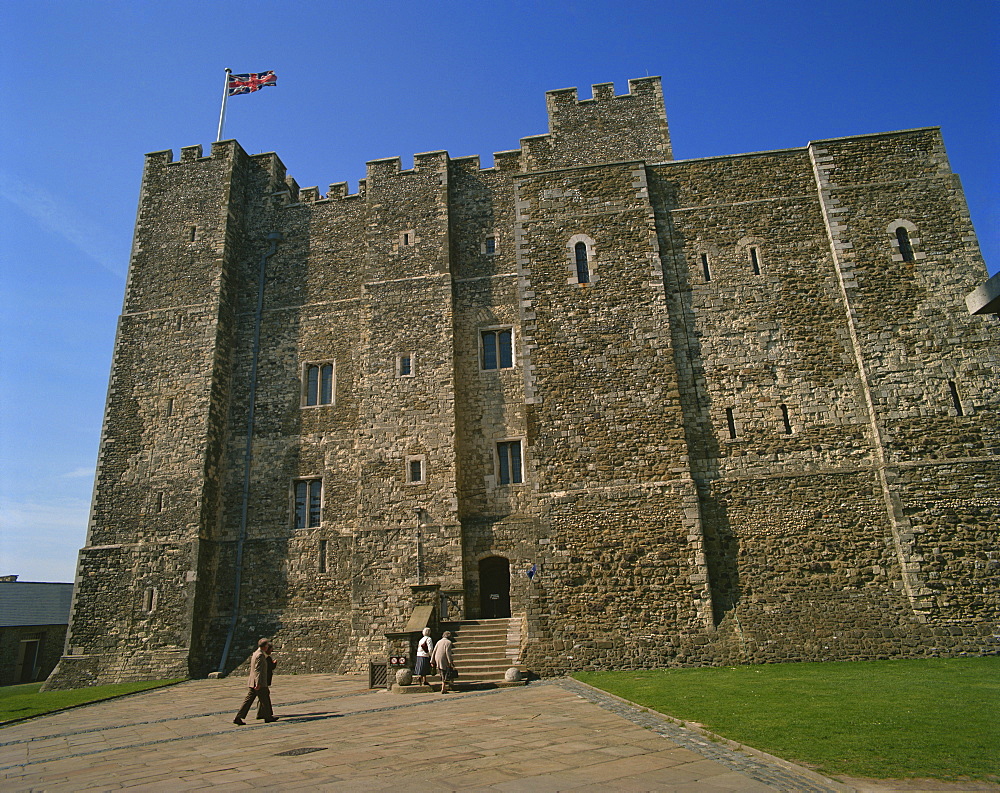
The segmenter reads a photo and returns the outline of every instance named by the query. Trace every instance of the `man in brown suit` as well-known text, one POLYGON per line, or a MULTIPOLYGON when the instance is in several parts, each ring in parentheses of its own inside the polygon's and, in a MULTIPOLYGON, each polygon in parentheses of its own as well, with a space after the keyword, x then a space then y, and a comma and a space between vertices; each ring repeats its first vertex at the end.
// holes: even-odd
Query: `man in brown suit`
POLYGON ((233 721, 234 725, 245 725, 244 719, 247 715, 254 699, 258 699, 258 717, 269 723, 277 721, 278 717, 274 716, 270 699, 269 686, 276 662, 271 657, 272 646, 268 639, 263 638, 258 641, 258 647, 251 659, 248 681, 249 690, 240 709, 233 721))

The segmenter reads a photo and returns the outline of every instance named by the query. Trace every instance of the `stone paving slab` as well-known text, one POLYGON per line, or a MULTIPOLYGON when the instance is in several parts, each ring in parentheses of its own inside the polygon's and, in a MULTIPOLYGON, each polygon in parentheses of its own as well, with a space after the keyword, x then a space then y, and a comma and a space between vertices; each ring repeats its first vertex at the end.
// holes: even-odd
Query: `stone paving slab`
POLYGON ((851 789, 789 764, 780 764, 721 745, 572 680, 545 681, 524 687, 464 693, 412 693, 403 698, 365 688, 365 681, 351 675, 276 676, 272 696, 280 721, 271 725, 251 720, 243 728, 230 723, 244 693, 242 680, 198 680, 29 720, 0 729, 0 787, 3 791, 162 790, 288 790, 373 791, 409 789, 417 779, 427 789, 475 791, 770 791, 821 792, 851 789))

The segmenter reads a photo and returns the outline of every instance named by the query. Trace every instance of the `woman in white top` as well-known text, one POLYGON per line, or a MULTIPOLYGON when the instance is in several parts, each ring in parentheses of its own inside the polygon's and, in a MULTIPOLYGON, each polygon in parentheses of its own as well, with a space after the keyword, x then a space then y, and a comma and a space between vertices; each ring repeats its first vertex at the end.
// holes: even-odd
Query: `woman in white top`
POLYGON ((419 679, 419 685, 428 685, 427 676, 431 673, 430 666, 430 659, 434 647, 434 643, 431 637, 431 629, 424 627, 423 634, 417 645, 417 655, 414 673, 419 679))

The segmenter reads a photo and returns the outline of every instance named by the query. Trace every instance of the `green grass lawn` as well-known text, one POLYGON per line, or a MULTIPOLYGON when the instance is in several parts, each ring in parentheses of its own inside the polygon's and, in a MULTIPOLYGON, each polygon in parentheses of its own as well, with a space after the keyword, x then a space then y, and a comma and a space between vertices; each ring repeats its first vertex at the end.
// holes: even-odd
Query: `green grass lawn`
POLYGON ((714 733, 791 761, 802 763, 827 774, 877 778, 928 777, 942 779, 968 778, 1000 782, 1000 657, 811 663, 619 672, 584 672, 573 675, 581 681, 680 720, 698 722, 714 733))
POLYGON ((69 690, 40 692, 41 683, 8 686, 0 687, 0 725, 8 721, 40 715, 82 704, 111 698, 172 684, 181 681, 177 680, 160 680, 99 686, 69 690))

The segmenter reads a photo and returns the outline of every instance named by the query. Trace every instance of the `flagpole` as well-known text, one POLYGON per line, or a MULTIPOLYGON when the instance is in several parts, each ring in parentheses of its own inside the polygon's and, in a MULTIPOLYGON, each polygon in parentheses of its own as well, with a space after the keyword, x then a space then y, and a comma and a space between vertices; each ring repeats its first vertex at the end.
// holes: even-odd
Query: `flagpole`
POLYGON ((221 141, 228 94, 229 75, 231 74, 231 69, 227 68, 225 70, 224 88, 221 107, 216 142, 221 141))

